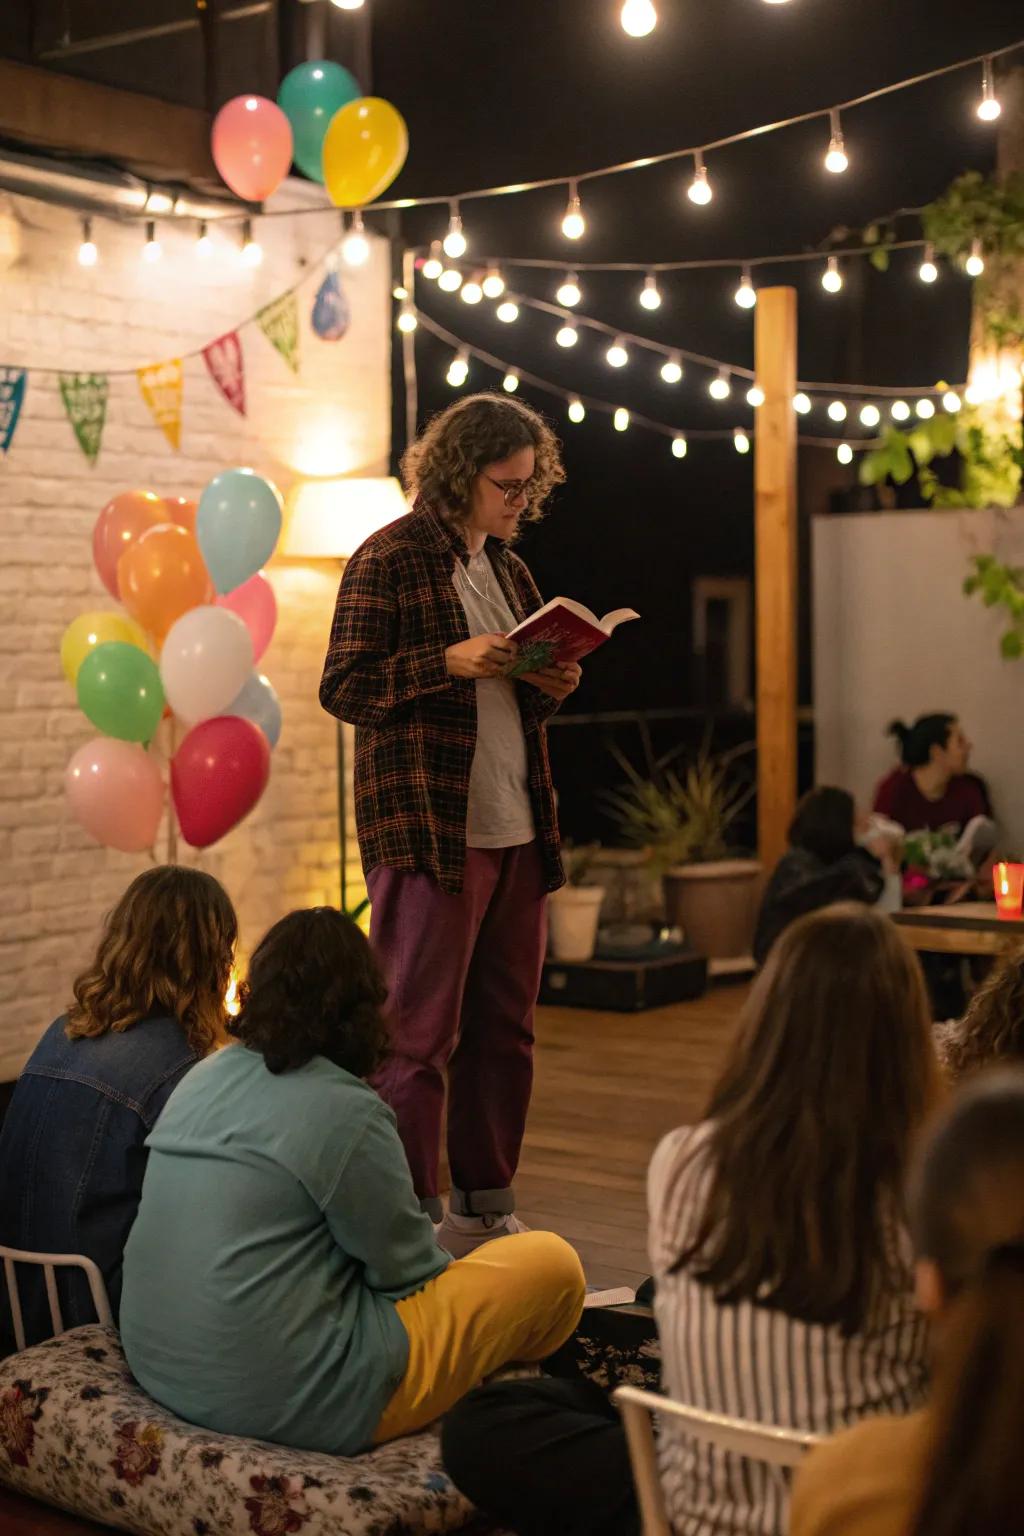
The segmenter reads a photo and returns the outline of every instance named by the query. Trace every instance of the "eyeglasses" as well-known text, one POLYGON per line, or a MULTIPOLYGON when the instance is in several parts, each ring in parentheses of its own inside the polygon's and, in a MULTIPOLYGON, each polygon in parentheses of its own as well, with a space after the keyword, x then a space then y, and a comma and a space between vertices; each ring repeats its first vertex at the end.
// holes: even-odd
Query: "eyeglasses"
POLYGON ((506 506, 511 506, 513 502, 525 495, 528 499, 535 486, 535 481, 531 479, 498 482, 484 472, 483 478, 503 493, 504 502, 506 506))

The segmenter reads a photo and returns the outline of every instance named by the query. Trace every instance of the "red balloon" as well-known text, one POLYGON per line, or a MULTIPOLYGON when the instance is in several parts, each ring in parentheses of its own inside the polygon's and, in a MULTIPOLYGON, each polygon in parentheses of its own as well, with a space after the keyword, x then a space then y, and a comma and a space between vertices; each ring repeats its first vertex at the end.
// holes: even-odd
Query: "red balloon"
POLYGON ((171 796, 184 840, 191 846, 203 849, 213 844, 239 823, 257 804, 269 778, 270 748, 266 736, 252 721, 239 717, 218 716, 199 723, 187 733, 170 764, 171 796))
POLYGON ((165 516, 160 520, 172 523, 184 528, 195 536, 195 525, 197 510, 197 501, 188 498, 179 496, 162 497, 165 509, 165 516))
POLYGON ((100 512, 93 529, 93 554, 96 568, 106 588, 115 599, 120 599, 117 576, 117 568, 122 555, 148 530, 166 520, 163 501, 153 493, 135 490, 121 493, 113 498, 100 512))

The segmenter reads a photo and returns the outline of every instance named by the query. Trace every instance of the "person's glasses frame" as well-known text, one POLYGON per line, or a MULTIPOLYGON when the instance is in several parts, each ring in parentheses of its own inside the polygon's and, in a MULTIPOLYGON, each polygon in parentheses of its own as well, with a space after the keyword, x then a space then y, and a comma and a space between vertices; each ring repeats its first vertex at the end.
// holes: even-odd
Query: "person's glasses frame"
POLYGON ((500 482, 485 473, 482 477, 502 492, 505 504, 508 508, 521 496, 525 495, 528 499, 535 484, 534 479, 508 481, 500 482))

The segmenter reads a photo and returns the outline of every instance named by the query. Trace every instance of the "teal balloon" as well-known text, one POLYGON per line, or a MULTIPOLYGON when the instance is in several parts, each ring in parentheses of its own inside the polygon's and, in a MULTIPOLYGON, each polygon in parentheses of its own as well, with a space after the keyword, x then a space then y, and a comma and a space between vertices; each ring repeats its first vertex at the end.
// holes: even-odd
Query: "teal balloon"
POLYGON ((255 671, 246 682, 230 706, 221 713, 225 715, 245 718, 256 724, 266 737, 271 748, 276 747, 282 729, 282 713, 278 696, 267 678, 255 671))
POLYGON ((218 594, 228 594, 258 572, 271 557, 280 534, 282 522, 281 497, 275 486, 249 468, 235 468, 223 472, 210 481, 200 497, 196 519, 196 537, 207 568, 218 594))
POLYGON ((350 72, 337 63, 325 60, 314 60, 296 66, 284 77, 278 92, 277 103, 288 119, 292 129, 294 161, 307 177, 320 183, 325 182, 322 167, 322 146, 330 121, 340 108, 361 97, 362 93, 357 82, 350 72))
POLYGON ((78 702, 85 715, 103 734, 132 742, 148 742, 153 738, 163 714, 165 699, 158 668, 152 658, 136 646, 125 642, 113 641, 99 645, 87 655, 78 672, 76 683, 78 702))

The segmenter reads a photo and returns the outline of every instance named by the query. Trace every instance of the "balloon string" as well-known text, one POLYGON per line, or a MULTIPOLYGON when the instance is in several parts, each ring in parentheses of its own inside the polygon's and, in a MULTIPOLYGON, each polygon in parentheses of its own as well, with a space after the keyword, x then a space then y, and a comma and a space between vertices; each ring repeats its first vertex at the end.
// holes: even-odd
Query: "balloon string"
POLYGON ((167 748, 166 755, 168 767, 167 832, 167 854, 166 861, 168 865, 176 865, 178 861, 178 828, 173 799, 170 790, 170 765, 175 753, 176 744, 175 720, 172 714, 167 721, 167 748))

